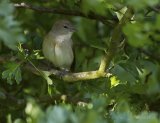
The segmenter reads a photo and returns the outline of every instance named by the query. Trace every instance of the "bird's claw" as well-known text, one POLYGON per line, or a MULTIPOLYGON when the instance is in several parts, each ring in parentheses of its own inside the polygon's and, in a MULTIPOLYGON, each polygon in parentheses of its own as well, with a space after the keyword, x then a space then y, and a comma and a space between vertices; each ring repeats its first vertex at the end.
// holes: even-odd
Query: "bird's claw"
POLYGON ((64 76, 69 73, 69 70, 63 69, 60 71, 59 72, 57 75, 62 79, 63 77, 64 76))

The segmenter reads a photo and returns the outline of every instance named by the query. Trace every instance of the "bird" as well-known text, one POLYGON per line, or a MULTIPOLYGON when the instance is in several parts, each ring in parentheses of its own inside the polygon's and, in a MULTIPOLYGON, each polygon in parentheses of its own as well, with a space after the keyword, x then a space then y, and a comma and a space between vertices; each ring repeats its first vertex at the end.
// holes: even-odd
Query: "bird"
POLYGON ((52 63, 53 63, 54 66, 57 67, 62 70, 69 71, 70 69, 74 58, 73 49, 72 35, 75 31, 75 28, 70 21, 66 20, 57 20, 53 25, 53 26, 49 32, 45 37, 43 41, 42 47, 42 51, 43 53, 45 58, 52 63))

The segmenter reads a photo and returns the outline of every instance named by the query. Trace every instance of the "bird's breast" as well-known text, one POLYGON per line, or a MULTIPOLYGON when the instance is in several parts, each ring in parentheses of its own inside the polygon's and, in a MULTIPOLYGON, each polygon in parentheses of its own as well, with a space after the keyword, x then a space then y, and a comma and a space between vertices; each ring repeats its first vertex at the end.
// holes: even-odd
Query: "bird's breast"
POLYGON ((65 68, 68 67, 68 69, 71 65, 73 61, 73 53, 71 45, 70 45, 66 42, 61 42, 63 43, 56 44, 55 49, 55 54, 57 66, 61 66, 65 68))

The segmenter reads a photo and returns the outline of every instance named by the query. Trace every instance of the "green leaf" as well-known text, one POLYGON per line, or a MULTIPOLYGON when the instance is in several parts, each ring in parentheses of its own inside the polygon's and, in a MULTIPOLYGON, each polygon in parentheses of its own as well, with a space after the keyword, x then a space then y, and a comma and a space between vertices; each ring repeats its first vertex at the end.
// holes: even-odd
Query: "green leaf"
POLYGON ((22 31, 19 26, 21 24, 15 20, 12 14, 13 14, 14 10, 14 6, 10 3, 9 2, 8 0, 4 0, 0 2, 0 40, 3 41, 6 46, 14 50, 17 50, 17 43, 19 42, 23 42, 25 41, 23 35, 22 36, 22 31))
POLYGON ((107 5, 105 1, 101 0, 85 0, 83 1, 82 2, 82 8, 83 12, 87 14, 87 13, 91 11, 92 12, 94 12, 102 15, 106 15, 106 11, 107 5))
POLYGON ((95 29, 96 22, 94 21, 90 21, 86 19, 80 19, 77 26, 77 33, 79 37, 80 37, 83 42, 91 46, 92 47, 96 48, 97 49, 103 50, 103 52, 106 48, 106 44, 102 40, 98 38, 97 29, 95 29))
POLYGON ((122 67, 124 68, 122 69, 124 69, 132 75, 133 75, 137 80, 139 75, 136 65, 133 63, 129 62, 127 63, 122 63, 118 64, 122 67))
POLYGON ((59 106, 52 106, 48 107, 47 111, 46 112, 46 116, 45 114, 46 122, 48 123, 52 122, 53 123, 68 123, 66 122, 71 123, 79 123, 79 121, 77 115, 74 113, 72 111, 71 105, 63 105, 59 106))
POLYGON ((0 15, 5 16, 6 16, 13 13, 14 8, 12 4, 9 3, 9 0, 4 0, 0 2, 0 15), (7 9, 6 10, 6 8, 7 8, 7 9))
POLYGON ((115 66, 112 71, 114 73, 112 74, 116 76, 118 80, 120 80, 119 84, 120 83, 124 83, 128 82, 132 84, 134 84, 136 82, 136 78, 132 75, 133 74, 127 71, 122 67, 119 65, 115 65, 115 66))
POLYGON ((15 72, 15 79, 18 85, 22 80, 21 71, 20 67, 18 67, 15 72))
POLYGON ((159 121, 157 114, 153 112, 148 113, 150 112, 142 112, 137 118, 136 120, 135 118, 135 122, 138 123, 143 123, 141 122, 150 123, 159 123, 160 119, 159 121))
POLYGON ((147 28, 147 30, 146 29, 147 25, 149 25, 147 26, 152 26, 147 24, 146 22, 146 24, 138 23, 133 23, 135 24, 128 23, 130 24, 126 24, 126 25, 123 29, 123 31, 127 37, 129 39, 127 40, 130 45, 136 47, 140 47, 151 44, 151 42, 149 38, 149 34, 148 33, 144 33, 143 31, 148 31, 149 30, 151 28, 149 27, 149 29, 147 28))
POLYGON ((47 74, 49 73, 44 71, 42 72, 43 71, 39 71, 43 73, 43 76, 46 81, 47 81, 48 85, 52 85, 53 83, 52 79, 48 76, 51 74, 47 74))
POLYGON ((8 76, 10 72, 10 70, 6 70, 2 72, 2 79, 6 79, 8 76))
POLYGON ((44 123, 45 121, 44 117, 44 113, 35 101, 36 100, 30 99, 28 99, 28 104, 27 102, 25 110, 26 114, 30 117, 30 122, 28 123, 44 123))
POLYGON ((127 7, 123 7, 122 9, 116 12, 115 12, 119 20, 121 20, 121 19, 124 15, 127 9, 127 7))
POLYGON ((3 79, 7 79, 7 83, 12 84, 13 84, 14 81, 12 80, 16 80, 16 83, 19 84, 22 80, 21 73, 20 64, 19 64, 12 62, 13 63, 8 63, 4 66, 7 68, 6 70, 2 72, 2 77, 3 79))
POLYGON ((127 4, 131 6, 136 10, 140 10, 143 9, 148 6, 153 6, 157 4, 158 4, 159 1, 157 0, 151 0, 153 1, 149 0, 139 0, 141 1, 137 0, 127 0, 127 4))

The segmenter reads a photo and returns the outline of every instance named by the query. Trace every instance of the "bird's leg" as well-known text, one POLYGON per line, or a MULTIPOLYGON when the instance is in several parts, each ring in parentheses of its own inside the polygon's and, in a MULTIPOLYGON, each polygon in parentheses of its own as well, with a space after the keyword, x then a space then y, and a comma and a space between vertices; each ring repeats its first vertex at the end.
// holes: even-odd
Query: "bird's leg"
POLYGON ((61 68, 60 73, 59 71, 58 76, 62 77, 61 78, 65 75, 71 72, 67 69, 63 68, 61 68))

